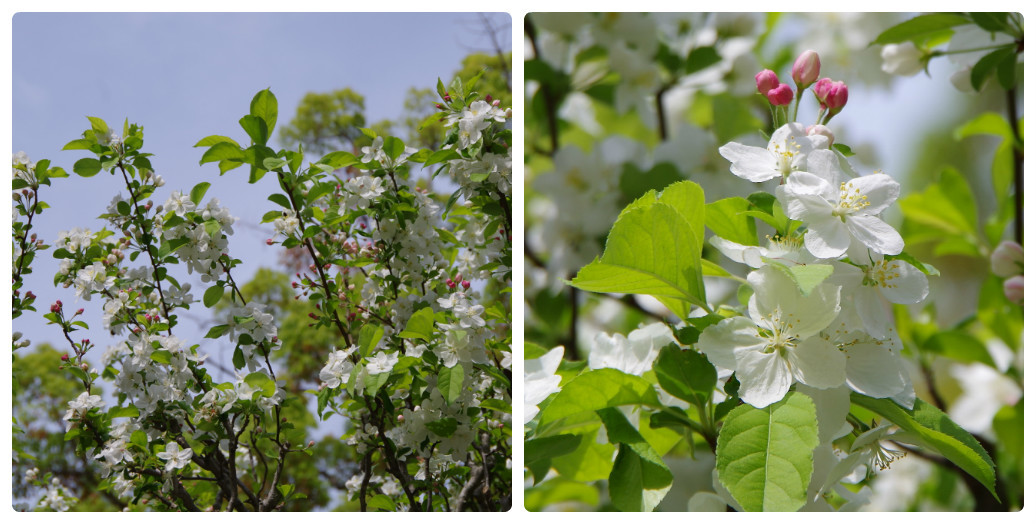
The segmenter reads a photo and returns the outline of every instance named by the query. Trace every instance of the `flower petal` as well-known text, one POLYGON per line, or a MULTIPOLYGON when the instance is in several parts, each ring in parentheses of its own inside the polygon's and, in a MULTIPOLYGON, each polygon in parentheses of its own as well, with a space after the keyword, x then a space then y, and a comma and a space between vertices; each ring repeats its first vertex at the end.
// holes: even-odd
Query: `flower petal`
POLYGON ((921 271, 912 265, 902 260, 889 261, 886 267, 886 274, 897 275, 879 284, 881 292, 890 302, 901 304, 911 304, 919 302, 927 296, 929 288, 927 278, 921 271))
POLYGON ((743 351, 738 353, 736 374, 740 384, 739 394, 742 400, 758 408, 762 408, 781 400, 789 391, 793 378, 785 359, 780 356, 778 352, 764 353, 757 351, 743 351))
POLYGON ((787 351, 787 359, 797 381, 816 388, 823 389, 836 387, 845 383, 846 363, 845 355, 830 342, 819 337, 812 337, 801 342, 796 346, 787 351))
POLYGON ((846 366, 846 374, 847 382, 851 388, 860 393, 875 398, 884 398, 894 396, 901 392, 910 382, 903 359, 891 348, 891 344, 878 341, 866 341, 848 345, 844 349, 847 357, 846 366))
POLYGON ((899 232, 876 216, 855 214, 846 216, 846 224, 851 234, 869 248, 883 254, 894 255, 901 253, 904 246, 904 242, 899 232))
POLYGON ((767 149, 730 142, 719 149, 720 155, 732 162, 730 170, 735 175, 753 182, 762 182, 780 176, 774 155, 767 149))
POLYGON ((826 259, 841 257, 847 250, 850 244, 849 230, 844 222, 833 216, 829 216, 822 220, 815 221, 809 224, 809 228, 804 237, 804 245, 810 253, 819 258, 826 259))
POLYGON ((794 211, 785 202, 790 202, 789 197, 802 197, 808 195, 821 198, 825 205, 818 207, 825 214, 830 214, 833 207, 831 203, 838 200, 837 186, 833 186, 828 180, 808 172, 795 172, 789 176, 786 184, 777 188, 778 199, 785 205, 785 212, 788 216, 796 219, 801 218, 793 215, 794 211))
POLYGON ((732 370, 736 369, 736 362, 735 353, 744 350, 760 351, 766 346, 766 341, 759 336, 757 327, 751 320, 745 317, 733 317, 722 321, 705 329, 700 336, 696 347, 704 353, 715 366, 732 370))
POLYGON ((807 171, 827 182, 829 187, 823 194, 824 197, 832 201, 836 201, 839 197, 838 187, 840 189, 841 184, 850 180, 844 173, 841 168, 841 163, 838 154, 833 151, 826 149, 812 151, 807 158, 807 171))
POLYGON ((868 206, 861 210, 860 213, 870 215, 876 215, 888 207, 900 196, 900 184, 886 174, 877 173, 853 179, 846 183, 846 190, 851 194, 857 192, 867 197, 868 206))
POLYGON ((854 302, 861 321, 866 332, 874 338, 881 339, 890 337, 894 331, 893 321, 890 307, 876 288, 868 286, 863 286, 854 293, 854 302))
POLYGON ((774 267, 767 265, 749 274, 747 280, 755 292, 748 302, 749 314, 757 325, 764 325, 763 320, 769 316, 780 307, 785 310, 788 300, 800 297, 801 293, 795 283, 787 276, 774 267))

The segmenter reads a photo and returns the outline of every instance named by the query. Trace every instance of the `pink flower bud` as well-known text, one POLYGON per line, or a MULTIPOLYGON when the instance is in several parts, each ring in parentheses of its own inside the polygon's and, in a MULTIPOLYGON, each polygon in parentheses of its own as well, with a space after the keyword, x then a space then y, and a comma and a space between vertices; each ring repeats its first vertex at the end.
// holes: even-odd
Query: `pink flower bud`
POLYGON ((837 114, 846 105, 848 97, 848 90, 846 85, 840 81, 830 83, 825 100, 826 105, 830 111, 830 115, 837 114))
POLYGON ((1024 290, 1023 275, 1017 275, 1010 278, 1004 282, 1004 292, 1007 299, 1018 304, 1022 304, 1024 297, 1024 290))
POLYGON ((795 96, 789 85, 781 83, 775 88, 768 91, 766 95, 768 100, 772 105, 779 106, 788 106, 795 96))
POLYGON ((466 290, 470 288, 470 282, 466 280, 465 280, 461 282, 462 287, 466 290))
POLYGON ((60 357, 62 361, 68 361, 69 357, 67 353, 65 353, 60 357))
POLYGON ((266 241, 266 245, 272 245, 274 243, 272 239, 267 239, 266 241))
POLYGON ((819 80, 813 87, 814 93, 822 109, 827 109, 826 100, 832 81, 826 77, 819 80))
POLYGON ((1012 241, 1005 241, 1000 243, 991 255, 991 268, 993 273, 997 276, 1004 278, 1008 278, 1022 273, 1023 263, 1023 251, 1022 246, 1012 241))
POLYGON ((808 50, 800 54, 793 64, 792 72, 792 76, 797 85, 801 89, 807 87, 815 82, 819 76, 820 66, 820 61, 818 53, 812 50, 808 50))
POLYGON ((400 422, 404 422, 404 416, 401 414, 397 416, 397 421, 400 422))
POLYGON ((493 99, 491 95, 486 95, 485 100, 487 102, 492 103, 493 101, 493 99))
POLYGON ((449 102, 452 100, 452 99, 449 93, 445 93, 443 96, 444 101, 449 102))
POLYGON ((827 127, 819 124, 808 127, 807 129, 807 136, 825 136, 828 140, 826 147, 831 147, 835 142, 835 138, 833 132, 827 127))
POLYGON ((78 315, 80 315, 84 313, 84 308, 81 308, 77 310, 75 314, 78 315))
POLYGON ((769 91, 777 87, 779 83, 779 79, 774 71, 765 68, 764 70, 756 74, 755 77, 758 92, 763 95, 767 95, 769 91))

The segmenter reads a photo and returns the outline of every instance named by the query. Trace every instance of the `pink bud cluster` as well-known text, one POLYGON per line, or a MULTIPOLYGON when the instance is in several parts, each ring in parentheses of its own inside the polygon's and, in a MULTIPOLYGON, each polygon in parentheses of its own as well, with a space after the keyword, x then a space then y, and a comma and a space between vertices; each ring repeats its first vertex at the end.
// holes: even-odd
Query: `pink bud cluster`
POLYGON ((769 103, 776 108, 787 108, 794 98, 796 102, 795 112, 797 113, 798 101, 807 88, 813 85, 813 91, 820 105, 822 113, 826 112, 824 123, 843 109, 848 99, 848 89, 845 83, 827 78, 819 78, 821 64, 819 54, 811 49, 800 54, 793 63, 791 75, 796 88, 794 92, 789 84, 781 83, 776 73, 768 69, 764 69, 755 76, 757 91, 766 97, 769 103))

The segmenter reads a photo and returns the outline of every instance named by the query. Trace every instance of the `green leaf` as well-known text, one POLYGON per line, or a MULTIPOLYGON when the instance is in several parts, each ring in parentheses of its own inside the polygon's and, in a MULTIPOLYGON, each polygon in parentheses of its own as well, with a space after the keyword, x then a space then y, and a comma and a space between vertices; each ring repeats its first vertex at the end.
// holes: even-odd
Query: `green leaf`
POLYGON ((755 223, 751 216, 743 214, 753 206, 748 200, 740 197, 732 197, 713 202, 705 205, 705 225, 717 235, 725 239, 747 246, 758 246, 758 240, 755 223))
POLYGON ((373 324, 367 324, 361 328, 358 340, 358 351, 361 356, 366 357, 371 355, 384 334, 383 330, 380 326, 373 324))
POLYGON ((796 264, 786 265, 773 259, 763 257, 763 260, 783 273, 794 281, 801 293, 805 296, 809 296, 814 289, 833 273, 834 267, 828 264, 796 264))
POLYGON ((936 13, 921 15, 894 26, 881 33, 870 45, 881 45, 899 43, 909 40, 915 41, 956 26, 967 24, 970 20, 962 16, 946 13, 936 13))
POLYGON ((445 149, 432 152, 424 162, 425 167, 435 164, 445 162, 450 160, 462 158, 460 154, 455 149, 445 149))
POLYGON ((643 378, 626 374, 615 369, 605 368, 584 373, 576 377, 564 386, 554 399, 540 412, 540 424, 545 425, 549 422, 588 411, 594 411, 622 405, 644 405, 660 407, 659 401, 652 385, 643 378))
POLYGON ((672 343, 661 349, 653 368, 659 384, 665 391, 681 399, 694 404, 704 404, 705 400, 710 399, 717 382, 717 373, 714 367, 703 354, 690 350, 682 350, 672 343))
POLYGON ((327 154, 315 164, 321 164, 329 166, 333 169, 337 169, 354 165, 360 163, 359 159, 350 152, 337 151, 327 154))
POLYGON ((190 196, 191 200, 196 206, 200 204, 211 184, 207 182, 201 182, 193 187, 190 192, 190 196))
POLYGON ((955 423, 943 412, 920 399, 916 399, 913 410, 907 411, 890 399, 875 399, 853 392, 850 397, 853 403, 880 415, 910 434, 918 438, 924 446, 948 459, 979 481, 999 500, 995 487, 996 481, 994 464, 985 450, 973 436, 955 423))
POLYGON ((131 405, 126 407, 114 407, 109 410, 108 413, 111 418, 134 417, 139 417, 139 411, 137 407, 131 405))
MULTIPOLYGON (((218 142, 209 148, 202 156, 199 165, 203 165, 207 163, 227 161, 236 162, 244 162, 244 153, 238 145, 227 142, 218 142)), ((221 175, 223 171, 221 166, 221 175)))
POLYGON ((784 399, 761 409, 745 404, 736 408, 728 414, 720 431, 717 446, 717 466, 720 481, 738 503, 747 511, 796 511, 806 503, 806 494, 813 468, 813 450, 819 444, 816 411, 812 400, 803 393, 790 392, 784 399))
POLYGON ((524 459, 527 464, 542 461, 549 460, 555 457, 565 455, 574 451, 578 448, 581 439, 578 435, 564 434, 540 438, 536 438, 525 441, 524 446, 525 453, 524 459))
POLYGON ((846 157, 850 157, 855 155, 855 151, 854 153, 849 146, 845 144, 835 143, 831 147, 846 157))
POLYGON ((204 291, 203 302, 206 307, 213 307, 222 297, 224 293, 224 286, 218 283, 204 291))
POLYGON ((135 445, 141 449, 146 451, 148 448, 148 438, 146 433, 142 430, 135 430, 131 435, 131 443, 135 445))
POLYGON ((159 350, 153 352, 150 356, 151 360, 158 363, 165 364, 171 364, 171 353, 166 350, 159 350))
POLYGON ((210 147, 219 143, 228 143, 239 147, 239 144, 234 140, 228 137, 219 135, 210 135, 210 136, 203 138, 192 147, 210 147))
POLYGON ((916 268, 926 275, 931 276, 940 276, 940 273, 938 269, 931 265, 923 262, 906 252, 902 252, 899 254, 890 256, 886 255, 887 258, 903 260, 916 268))
POLYGON ((269 376, 261 372, 253 372, 245 376, 244 382, 259 389, 263 397, 273 397, 276 392, 276 384, 269 376))
POLYGON ((1010 34, 1011 29, 1007 22, 1008 13, 1002 12, 997 13, 993 12, 971 12, 970 15, 975 24, 989 32, 1002 32, 1010 34))
POLYGON ((609 477, 609 493, 615 507, 622 511, 652 511, 661 501, 671 488, 673 480, 672 474, 660 456, 644 439, 619 410, 613 408, 597 411, 605 425, 610 442, 619 444, 619 450, 609 477))
POLYGON ((426 307, 414 312, 408 320, 405 327, 399 336, 402 338, 416 338, 421 339, 427 342, 431 340, 433 330, 434 318, 434 312, 430 307, 426 307))
MULTIPOLYGON (((276 124, 278 115, 278 104, 276 99, 272 92, 268 89, 264 89, 256 94, 250 104, 250 116, 261 118, 265 122, 267 134, 272 134, 276 124)), ((261 142, 265 145, 265 141, 261 142)))
POLYGON ((704 204, 700 186, 691 182, 681 182, 668 187, 657 202, 649 202, 655 197, 650 193, 626 207, 611 229, 603 256, 583 267, 570 284, 586 291, 646 294, 654 296, 680 317, 685 317, 689 311, 688 302, 705 307, 705 296, 700 257, 703 236, 704 204))
POLYGON ((209 219, 204 222, 203 225, 206 232, 210 237, 217 238, 217 234, 219 234, 221 227, 220 223, 215 219, 209 219))
POLYGON ((996 365, 992 359, 985 345, 979 339, 967 332, 959 329, 937 333, 924 341, 921 348, 946 357, 967 364, 978 362, 985 364, 991 368, 996 369, 996 365))
POLYGON ((257 116, 249 115, 244 115, 239 121, 240 126, 244 129, 251 139, 255 144, 266 145, 269 138, 269 132, 265 120, 257 116))
POLYGON ((71 141, 64 146, 61 150, 89 150, 96 142, 91 140, 84 138, 71 141))
POLYGON ((458 365, 451 367, 443 367, 438 374, 438 382, 437 386, 439 391, 448 404, 453 404, 460 395, 463 390, 464 380, 464 370, 462 366, 458 365))
POLYGON ((1015 55, 1013 47, 1006 47, 991 52, 980 58, 975 64, 972 69, 970 79, 972 87, 977 91, 981 90, 987 79, 1002 63, 1009 61, 1012 67, 1012 78, 1015 55))
POLYGON ((224 324, 225 325, 216 325, 209 329, 204 338, 216 339, 222 336, 229 328, 229 326, 224 324))
POLYGON ((383 150, 389 159, 393 160, 402 155, 405 149, 405 145, 402 140, 396 137, 390 136, 384 139, 383 150))
POLYGON ((445 418, 426 423, 425 427, 440 437, 447 438, 453 435, 458 426, 457 420, 453 418, 445 418))
POLYGON ((101 169, 101 164, 99 160, 92 158, 83 158, 74 163, 73 170, 74 172, 83 177, 91 177, 97 174, 101 169))

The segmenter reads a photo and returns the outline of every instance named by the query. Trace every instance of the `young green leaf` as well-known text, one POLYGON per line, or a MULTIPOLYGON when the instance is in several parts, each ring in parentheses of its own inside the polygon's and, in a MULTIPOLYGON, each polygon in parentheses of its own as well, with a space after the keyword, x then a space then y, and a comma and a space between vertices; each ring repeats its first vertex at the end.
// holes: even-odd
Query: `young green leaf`
POLYGON ((985 450, 973 436, 955 423, 943 412, 920 399, 916 399, 913 409, 908 411, 889 399, 876 399, 853 392, 850 397, 853 403, 880 415, 910 434, 918 438, 925 447, 942 455, 978 480, 999 500, 995 487, 996 481, 994 464, 985 450))
POLYGON ((464 380, 464 370, 462 366, 458 365, 451 367, 443 367, 438 374, 438 387, 439 391, 448 404, 453 404, 459 397, 463 390, 464 380))
POLYGON ((398 335, 402 338, 417 338, 427 342, 431 340, 433 330, 434 318, 434 312, 430 307, 426 307, 414 312, 408 320, 404 330, 398 335))
POLYGON ((813 469, 813 450, 819 444, 816 411, 812 400, 802 393, 790 392, 784 399, 761 409, 745 404, 736 408, 727 415, 718 438, 717 451, 717 466, 720 482, 746 511, 796 511, 806 503, 806 492, 813 469))
POLYGON ((543 409, 540 415, 540 424, 545 425, 549 422, 588 411, 594 411, 622 405, 644 405, 660 407, 659 401, 652 385, 643 378, 626 374, 615 369, 605 368, 584 373, 576 377, 562 388, 553 401, 543 409))

